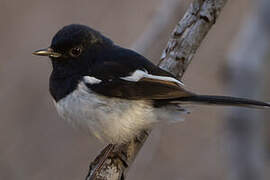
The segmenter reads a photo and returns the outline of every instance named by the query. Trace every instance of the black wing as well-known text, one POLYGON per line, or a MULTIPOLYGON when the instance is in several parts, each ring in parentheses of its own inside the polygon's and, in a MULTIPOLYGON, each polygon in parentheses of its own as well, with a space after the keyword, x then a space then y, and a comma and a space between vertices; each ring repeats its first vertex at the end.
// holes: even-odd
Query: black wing
POLYGON ((131 50, 123 48, 116 46, 112 47, 114 48, 108 48, 107 50, 103 50, 101 54, 96 57, 95 61, 92 66, 91 71, 91 75, 98 78, 98 79, 102 79, 125 77, 130 75, 136 70, 145 70, 151 74, 153 75, 174 77, 172 74, 159 68, 143 56, 131 50))
POLYGON ((89 88, 97 93, 107 96, 112 97, 116 97, 128 99, 173 99, 173 98, 190 96, 192 94, 185 90, 179 81, 176 80, 173 75, 159 68, 142 56, 131 50, 125 49, 119 47, 115 47, 111 52, 104 53, 96 62, 92 68, 91 72, 90 77, 94 77, 102 81, 98 83, 85 83, 89 88), (139 78, 137 81, 124 79, 125 77, 132 76, 133 73, 138 70, 146 73, 150 76, 139 78))
POLYGON ((114 79, 110 81, 102 81, 101 83, 97 84, 86 84, 89 88, 99 94, 101 94, 105 96, 122 98, 127 99, 171 99, 189 96, 192 94, 185 90, 175 83, 174 83, 167 81, 161 81, 163 80, 158 81, 152 80, 154 79, 143 78, 143 79, 137 82, 130 82, 125 80, 119 79, 114 79))

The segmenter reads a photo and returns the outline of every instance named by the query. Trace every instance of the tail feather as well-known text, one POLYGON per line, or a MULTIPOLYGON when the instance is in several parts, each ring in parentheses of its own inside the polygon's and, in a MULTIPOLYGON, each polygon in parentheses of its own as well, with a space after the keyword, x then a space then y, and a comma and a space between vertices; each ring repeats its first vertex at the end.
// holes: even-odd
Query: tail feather
POLYGON ((182 97, 175 99, 175 101, 182 102, 192 103, 211 104, 219 105, 232 106, 238 106, 254 108, 270 108, 270 103, 260 101, 252 100, 244 98, 240 98, 225 96, 218 96, 200 95, 191 95, 193 96, 182 97))

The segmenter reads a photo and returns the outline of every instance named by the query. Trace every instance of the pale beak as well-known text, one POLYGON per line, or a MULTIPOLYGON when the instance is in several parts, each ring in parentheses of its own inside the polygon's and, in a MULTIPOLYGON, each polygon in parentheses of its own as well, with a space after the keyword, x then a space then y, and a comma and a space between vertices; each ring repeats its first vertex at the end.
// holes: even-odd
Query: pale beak
POLYGON ((53 52, 55 51, 51 48, 47 48, 45 49, 41 49, 36 51, 32 53, 33 55, 46 56, 57 58, 61 56, 62 56, 62 54, 57 52, 53 52))

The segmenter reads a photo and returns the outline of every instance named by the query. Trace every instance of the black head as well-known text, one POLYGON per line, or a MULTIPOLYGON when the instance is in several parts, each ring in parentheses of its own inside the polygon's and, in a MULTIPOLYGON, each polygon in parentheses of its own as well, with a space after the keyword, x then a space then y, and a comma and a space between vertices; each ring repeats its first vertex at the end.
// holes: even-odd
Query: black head
POLYGON ((100 33, 91 28, 84 25, 74 24, 64 27, 56 33, 52 40, 51 44, 49 48, 36 51, 32 54, 44 56, 49 56, 52 62, 53 68, 53 72, 56 76, 63 77, 74 75, 82 74, 87 72, 91 66, 97 53, 104 49, 104 48, 112 46, 112 41, 105 37, 100 33))

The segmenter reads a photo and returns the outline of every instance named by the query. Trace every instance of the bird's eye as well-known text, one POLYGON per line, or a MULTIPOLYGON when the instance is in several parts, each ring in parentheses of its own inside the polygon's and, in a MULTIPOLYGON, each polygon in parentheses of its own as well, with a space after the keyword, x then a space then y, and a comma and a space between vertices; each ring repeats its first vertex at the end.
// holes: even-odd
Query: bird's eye
POLYGON ((74 47, 76 48, 72 48, 70 51, 70 55, 73 57, 77 57, 81 54, 82 50, 80 47, 74 47))

